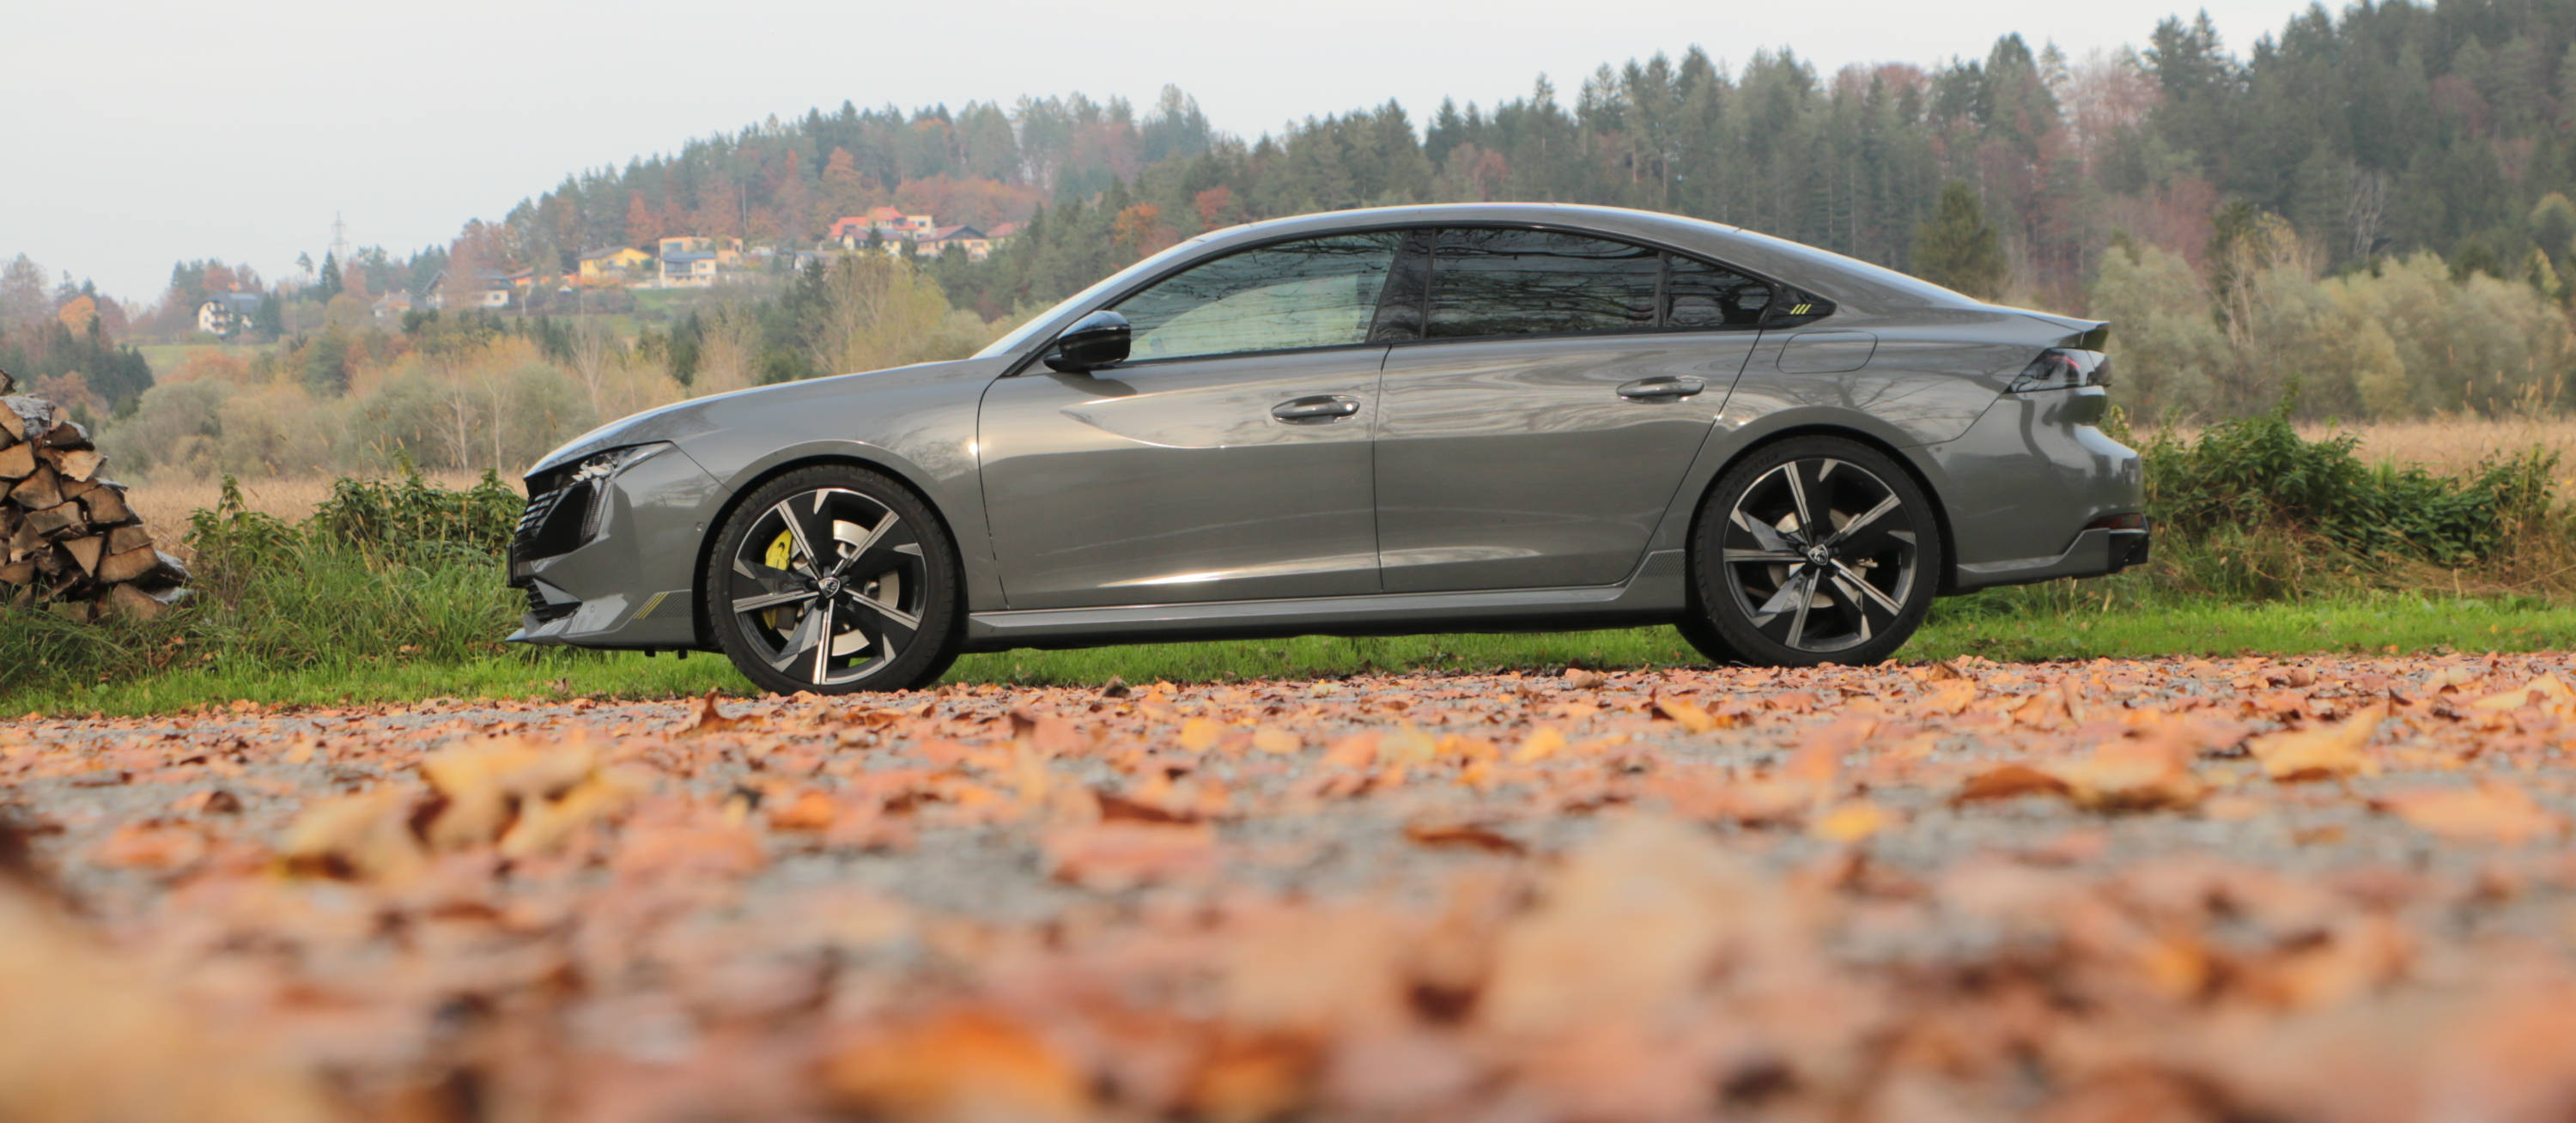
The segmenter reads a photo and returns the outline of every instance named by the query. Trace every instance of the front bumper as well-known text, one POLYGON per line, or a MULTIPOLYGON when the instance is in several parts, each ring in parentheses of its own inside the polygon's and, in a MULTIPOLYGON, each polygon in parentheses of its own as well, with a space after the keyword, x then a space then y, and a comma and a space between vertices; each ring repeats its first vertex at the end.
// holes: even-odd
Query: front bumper
POLYGON ((697 647, 693 588, 698 548, 720 499, 717 481, 676 447, 641 460, 605 478, 549 490, 533 497, 510 550, 509 581, 528 601, 519 629, 507 638, 510 642, 626 649, 672 649, 697 647))

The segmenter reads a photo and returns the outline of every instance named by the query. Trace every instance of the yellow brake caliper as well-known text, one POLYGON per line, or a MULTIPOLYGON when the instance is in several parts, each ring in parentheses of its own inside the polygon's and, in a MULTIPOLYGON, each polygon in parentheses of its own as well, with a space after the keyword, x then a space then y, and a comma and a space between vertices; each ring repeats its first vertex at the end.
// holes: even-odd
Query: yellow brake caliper
MULTIPOLYGON (((769 568, 785 571, 791 567, 793 548, 793 535, 782 530, 774 541, 767 547, 764 562, 769 568)), ((768 609, 764 615, 765 622, 775 631, 784 631, 783 616, 784 606, 768 609)))

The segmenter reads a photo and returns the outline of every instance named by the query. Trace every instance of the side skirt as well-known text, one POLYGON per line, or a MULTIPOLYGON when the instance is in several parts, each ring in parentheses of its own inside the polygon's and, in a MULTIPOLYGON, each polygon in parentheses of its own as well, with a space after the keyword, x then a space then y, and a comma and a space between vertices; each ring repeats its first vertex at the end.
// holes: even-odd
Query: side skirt
POLYGON ((1650 552, 1627 581, 1613 586, 1448 592, 982 612, 967 616, 964 650, 972 652, 1027 648, 1066 648, 1152 641, 1237 639, 1310 634, 1352 636, 1408 634, 1437 631, 1538 631, 1658 623, 1671 620, 1686 608, 1686 553, 1680 550, 1650 552))

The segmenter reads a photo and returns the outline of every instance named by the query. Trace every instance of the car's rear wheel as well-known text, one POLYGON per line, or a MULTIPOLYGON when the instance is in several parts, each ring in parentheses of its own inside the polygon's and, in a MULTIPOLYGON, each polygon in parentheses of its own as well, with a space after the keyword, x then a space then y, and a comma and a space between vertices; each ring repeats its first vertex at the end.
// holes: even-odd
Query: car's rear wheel
POLYGON ((1855 440, 1805 436, 1763 447, 1723 473, 1700 510, 1692 550, 1694 592, 1708 631, 1725 654, 1749 663, 1787 666, 1875 663, 1897 651, 1921 624, 1936 593, 1941 531, 1926 495, 1893 459, 1855 440))
POLYGON ((953 660, 958 640, 959 570, 956 549, 934 514, 912 492, 882 474, 857 467, 827 466, 794 471, 756 489, 721 525, 702 593, 719 647, 745 676, 767 691, 832 693, 904 689, 934 681, 953 660))

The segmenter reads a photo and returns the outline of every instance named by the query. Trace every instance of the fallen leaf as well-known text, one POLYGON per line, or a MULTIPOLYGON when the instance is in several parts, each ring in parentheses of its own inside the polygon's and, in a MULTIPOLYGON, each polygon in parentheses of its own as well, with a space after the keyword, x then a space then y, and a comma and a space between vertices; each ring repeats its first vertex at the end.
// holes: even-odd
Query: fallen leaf
POLYGON ((768 817, 771 829, 793 831, 821 831, 829 828, 837 816, 837 804, 830 795, 820 790, 804 789, 791 800, 773 801, 768 817))
POLYGON ((2053 766, 2048 771, 2066 783, 2066 795, 2081 807, 2105 811, 2140 811, 2188 807, 2197 803, 2209 790, 2192 771, 2193 752, 2188 745, 2165 739, 2120 740, 2102 746, 2081 760, 2053 766))
POLYGON ((2372 800, 2372 806, 2423 830, 2451 840, 2515 845, 2565 834, 2567 822, 2541 806, 2519 787, 2489 780, 2475 786, 2423 788, 2391 792, 2372 800))
POLYGON ((842 1107, 871 1117, 973 1120, 1054 1120, 1079 1118, 1089 1113, 1088 1080, 1065 1055, 1017 1019, 990 1009, 960 1009, 862 1036, 835 1051, 823 1064, 823 1085, 842 1107))
POLYGON ((718 704, 719 689, 711 688, 699 701, 691 718, 678 729, 680 736, 696 736, 733 730, 751 724, 748 717, 729 717, 723 714, 718 704))
POLYGON ((1691 733, 1707 733, 1719 727, 1719 722, 1701 707, 1684 699, 1668 696, 1659 696, 1654 699, 1654 710, 1660 715, 1676 722, 1691 733))
POLYGON ((1894 816, 1879 805, 1866 801, 1853 801, 1834 806, 1814 819, 1810 824, 1809 833, 1817 838, 1840 843, 1858 842, 1896 823, 1894 816))
POLYGON ((93 859, 103 866, 167 872, 193 865, 204 857, 208 849, 207 837, 200 831, 183 823, 153 819, 122 825, 99 845, 93 859))
POLYGON ((1303 739, 1296 734, 1282 729, 1263 727, 1255 730, 1252 739, 1253 748, 1266 754, 1283 755, 1298 753, 1303 747, 1303 739))
POLYGON ((1951 798, 1954 804, 2009 798, 2032 794, 2053 795, 2067 795, 2071 788, 2066 781, 2052 774, 2024 764, 2012 763, 1994 767, 1971 776, 1951 798))
POLYGON ((2388 715, 2388 704, 2382 701, 2360 711, 2344 721, 2255 737, 2247 743, 2247 749, 2263 766, 2266 773, 2278 782, 2295 782, 2375 774, 2376 767, 2361 751, 2388 715))
POLYGON ((1563 733, 1553 726, 1543 725, 1533 730, 1510 758, 1514 764, 1532 764, 1545 760, 1566 748, 1568 743, 1563 733))
POLYGON ((1114 892, 1162 882, 1199 879, 1213 874, 1217 866, 1216 836, 1208 824, 1179 824, 1107 818, 1099 823, 1064 826, 1050 831, 1040 842, 1046 868, 1052 878, 1098 891, 1114 892))
POLYGON ((1520 843, 1488 828, 1469 824, 1434 824, 1413 823, 1405 825, 1403 833, 1408 840, 1427 847, 1463 847, 1516 856, 1526 854, 1526 848, 1520 843))

